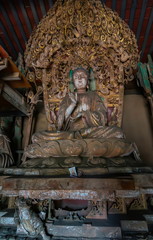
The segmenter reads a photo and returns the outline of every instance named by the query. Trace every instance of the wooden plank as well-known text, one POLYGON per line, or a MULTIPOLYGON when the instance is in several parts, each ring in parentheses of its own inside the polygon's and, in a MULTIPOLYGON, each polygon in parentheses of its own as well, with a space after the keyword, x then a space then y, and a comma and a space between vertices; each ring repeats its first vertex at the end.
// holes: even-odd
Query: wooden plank
POLYGON ((14 80, 9 82, 9 86, 13 88, 31 88, 31 86, 27 79, 25 77, 19 70, 13 61, 9 58, 8 59, 8 67, 2 71, 1 72, 1 76, 3 76, 14 73, 14 72, 16 73, 18 72, 20 76, 21 80, 20 78, 20 82, 19 80, 14 80))
MULTIPOLYGON (((16 78, 18 79, 11 79, 13 80, 9 82, 9 86, 13 88, 31 88, 31 85, 30 84, 24 75, 21 73, 16 65, 11 59, 6 52, 2 47, 1 45, 0 48, 0 56, 3 58, 7 58, 7 68, 3 69, 1 72, 1 79, 5 78, 6 76, 14 74, 14 73, 19 75, 20 79, 16 78)), ((5 79, 3 80, 7 80, 9 79, 5 79)))
POLYGON ((6 68, 7 68, 7 62, 8 64, 7 58, 0 60, 0 71, 6 68))
POLYGON ((9 102, 19 110, 24 113, 24 114, 28 116, 29 105, 26 102, 23 96, 18 92, 14 90, 5 83, 4 82, 3 87, 1 94, 3 97, 3 98, 9 102))
MULTIPOLYGON (((12 73, 1 77, 1 80, 7 81, 20 80, 21 80, 20 75, 20 73, 18 72, 14 72, 12 73)), ((1 67, 1 66, 0 65, 0 67, 1 67)))
POLYGON ((116 193, 115 195, 116 189, 122 190, 126 189, 127 194, 130 190, 134 190, 135 188, 133 180, 129 179, 118 179, 104 178, 100 179, 94 178, 95 179, 87 178, 61 178, 41 177, 35 178, 31 177, 12 177, 5 179, 2 184, 2 194, 5 196, 22 196, 26 198, 31 197, 29 198, 49 199, 53 199, 57 200, 64 199, 71 199, 94 200, 104 200, 115 199, 116 193))
POLYGON ((129 179, 105 178, 93 178, 95 179, 89 178, 59 178, 43 177, 33 178, 33 176, 29 176, 27 179, 24 175, 20 177, 12 177, 6 178, 3 182, 3 189, 8 190, 41 190, 39 191, 46 190, 55 190, 55 191, 59 190, 63 191, 67 190, 74 191, 82 191, 87 190, 91 191, 102 190, 113 190, 113 191, 120 190, 130 191, 131 190, 135 190, 135 187, 133 179, 129 179))

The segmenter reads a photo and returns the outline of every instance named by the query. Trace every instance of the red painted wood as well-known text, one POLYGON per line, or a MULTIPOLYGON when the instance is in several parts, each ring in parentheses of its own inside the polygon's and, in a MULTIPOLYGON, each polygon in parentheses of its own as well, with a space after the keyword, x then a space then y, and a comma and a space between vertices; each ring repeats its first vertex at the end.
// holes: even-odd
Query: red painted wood
POLYGON ((23 15, 21 10, 20 9, 20 5, 18 4, 16 4, 15 7, 17 11, 18 16, 23 27, 23 29, 27 37, 28 39, 30 35, 30 34, 29 30, 23 15))
POLYGON ((8 58, 10 56, 8 54, 2 46, 0 44, 0 56, 3 58, 8 58))
MULTIPOLYGON (((13 25, 14 30, 23 50, 25 48, 25 44, 19 28, 14 17, 10 7, 9 6, 9 0, 1 0, 4 4, 5 11, 7 12, 9 18, 13 25)), ((152 7, 153 7, 153 0, 148 0, 148 1, 141 31, 140 33, 140 37, 138 41, 139 49, 143 48, 142 47, 149 19, 152 7)), ((30 34, 29 30, 23 15, 18 3, 20 0, 11 0, 13 4, 13 5, 16 9, 24 31, 27 37, 28 39, 30 35, 30 34)), ((143 0, 138 0, 134 18, 132 30, 133 30, 136 34, 139 23, 142 6, 143 0)), ((35 22, 33 14, 31 9, 29 0, 22 0, 22 3, 23 4, 28 17, 30 22, 33 29, 36 27, 37 23, 35 22)), ((19 50, 18 45, 17 45, 15 40, 10 31, 10 26, 6 24, 6 20, 3 15, 4 14, 0 14, 0 19, 7 32, 10 39, 11 44, 12 44, 17 52, 19 52, 19 50)), ((132 0, 127 0, 126 6, 125 19, 126 22, 129 23, 130 13, 131 12, 132 0)), ((32 0, 34 4, 39 20, 41 20, 43 15, 41 9, 39 1, 35 0, 32 0)), ((146 46, 144 53, 144 58, 145 58, 149 50, 151 45, 152 39, 151 35, 153 35, 153 30, 151 27, 150 35, 148 38, 146 46)), ((9 45, 6 40, 4 34, 1 34, 1 38, 5 44, 6 47, 6 51, 13 56, 13 54, 9 45)), ((119 16, 121 12, 122 0, 117 0, 116 3, 116 10, 119 16)), ((48 0, 42 0, 42 4, 44 4, 46 11, 48 11, 50 7, 49 6, 48 0)), ((112 6, 112 0, 107 0, 105 5, 111 8, 112 6)))
POLYGON ((34 18, 30 5, 29 0, 24 0, 23 3, 28 17, 30 22, 33 29, 35 28, 37 24, 35 22, 34 18))
POLYGON ((144 39, 145 36, 143 35, 142 37, 142 34, 139 38, 138 43, 138 45, 140 48, 141 49, 144 39))
POLYGON ((147 7, 146 10, 145 17, 143 18, 149 18, 152 8, 153 7, 147 7))
POLYGON ((127 24, 129 24, 129 21, 131 12, 132 0, 127 0, 126 6, 125 19, 124 19, 127 24))
POLYGON ((145 16, 144 17, 142 26, 140 34, 140 37, 138 43, 139 47, 142 48, 143 42, 145 35, 147 27, 149 20, 150 15, 151 13, 151 9, 150 8, 146 8, 145 16), (148 13, 149 11, 149 15, 148 13))
MULTIPOLYGON (((141 7, 139 2, 139 7, 136 8, 134 19, 132 29, 134 32, 136 34, 138 26, 140 20, 141 10, 142 5, 141 4, 141 7)), ((141 3, 142 4, 142 1, 140 1, 141 3)))
POLYGON ((131 10, 132 0, 128 0, 126 6, 125 19, 124 19, 127 24, 129 23, 130 15, 131 10))
POLYGON ((153 7, 153 0, 148 0, 147 6, 149 7, 153 7))
POLYGON ((141 12, 141 8, 136 8, 134 19, 138 21, 140 17, 141 12))
POLYGON ((11 22, 15 33, 16 33, 17 37, 19 40, 21 46, 24 50, 25 46, 24 40, 23 38, 19 28, 18 27, 17 23, 14 17, 10 7, 7 1, 5 0, 2 1, 8 16, 11 22))
MULTIPOLYGON (((34 0, 35 7, 39 20, 40 21, 43 17, 43 16, 40 6, 39 2, 36 0, 34 0)), ((42 3, 43 5, 43 0, 42 3)))
POLYGON ((1 32, 0 37, 5 44, 7 48, 7 52, 5 51, 6 49, 3 49, 1 45, 0 46, 0 56, 3 57, 7 57, 9 56, 7 55, 12 56, 14 55, 10 47, 8 42, 5 37, 3 33, 2 34, 1 32))
POLYGON ((148 57, 147 56, 147 55, 149 52, 153 39, 152 35, 153 37, 153 24, 152 24, 149 34, 149 35, 146 46, 144 53, 144 56, 148 57))
POLYGON ((127 0, 126 5, 126 12, 129 8, 131 11, 131 8, 132 0, 127 0))
MULTIPOLYGON (((12 44, 13 44, 16 51, 19 52, 19 50, 18 45, 17 45, 15 40, 14 40, 13 36, 10 31, 10 27, 7 25, 4 15, 3 17, 3 13, 1 14, 0 15, 0 19, 8 34, 10 40, 12 44)), ((6 38, 5 41, 6 42, 7 42, 6 38)), ((7 48, 6 51, 8 51, 7 48)))
POLYGON ((111 8, 112 4, 112 0, 107 0, 106 2, 106 6, 110 8, 111 8))
POLYGON ((47 13, 50 8, 49 4, 47 0, 44 0, 44 3, 45 7, 47 13))
POLYGON ((137 8, 141 8, 143 1, 144 0, 138 0, 137 3, 137 8))
POLYGON ((119 15, 120 17, 121 11, 122 1, 121 0, 119 1, 120 0, 116 1, 116 11, 119 15))

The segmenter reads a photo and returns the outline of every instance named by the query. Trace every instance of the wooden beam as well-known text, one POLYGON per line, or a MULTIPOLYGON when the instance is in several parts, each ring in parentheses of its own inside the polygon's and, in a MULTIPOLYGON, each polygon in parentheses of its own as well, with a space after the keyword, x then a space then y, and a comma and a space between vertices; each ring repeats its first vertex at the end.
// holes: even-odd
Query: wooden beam
POLYGON ((19 70, 13 61, 9 58, 8 59, 8 64, 7 68, 2 71, 4 72, 1 72, 1 76, 3 76, 14 73, 19 72, 20 78, 20 82, 19 80, 9 81, 9 86, 13 88, 31 88, 31 86, 27 79, 25 77, 19 70))
POLYGON ((17 91, 13 89, 5 83, 3 81, 3 87, 1 91, 1 94, 5 100, 6 100, 10 103, 16 108, 26 115, 27 116, 29 115, 29 111, 30 107, 26 102, 24 96, 23 96, 17 91))
POLYGON ((8 64, 7 58, 3 58, 5 59, 0 59, 0 71, 6 68, 7 68, 7 62, 8 64))
POLYGON ((2 79, 0 80, 8 81, 21 80, 20 73, 18 72, 14 72, 10 74, 5 74, 5 75, 0 77, 2 79))
POLYGON ((31 88, 31 85, 26 78, 19 70, 15 63, 13 62, 4 49, 0 45, 0 57, 3 59, 7 58, 7 67, 0 71, 0 74, 1 80, 5 80, 9 81, 9 86, 13 88, 31 88), (18 73, 20 75, 16 77, 18 78, 12 77, 12 74, 16 74, 15 75, 18 73), (2 79, 8 76, 9 77, 11 77, 11 79, 7 78, 8 79, 2 79))

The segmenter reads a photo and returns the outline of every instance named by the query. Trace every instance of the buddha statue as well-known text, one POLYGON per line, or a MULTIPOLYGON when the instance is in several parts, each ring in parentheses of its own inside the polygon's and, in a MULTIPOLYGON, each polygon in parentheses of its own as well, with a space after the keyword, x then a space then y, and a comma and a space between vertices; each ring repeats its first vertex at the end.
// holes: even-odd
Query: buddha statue
POLYGON ((94 91, 89 91, 89 74, 85 69, 81 68, 76 68, 73 72, 72 78, 74 86, 75 91, 67 94, 61 103, 59 108, 57 120, 57 131, 44 131, 35 133, 32 137, 33 144, 29 145, 25 151, 23 157, 23 161, 25 161, 26 157, 32 158, 39 157, 68 157, 72 156, 89 157, 108 157, 125 156, 136 150, 135 149, 132 144, 127 142, 121 128, 114 126, 107 126, 107 110, 100 96, 94 91))
POLYGON ((120 128, 116 126, 107 126, 107 110, 102 100, 98 94, 94 91, 88 91, 89 87, 89 74, 84 68, 78 68, 73 71, 73 81, 75 92, 68 93, 61 103, 58 113, 57 124, 58 131, 56 133, 47 131, 39 132, 34 134, 32 140, 34 142, 39 142, 41 139, 46 141, 59 139, 92 138, 110 138, 114 137, 119 138, 123 138, 124 134, 120 128))

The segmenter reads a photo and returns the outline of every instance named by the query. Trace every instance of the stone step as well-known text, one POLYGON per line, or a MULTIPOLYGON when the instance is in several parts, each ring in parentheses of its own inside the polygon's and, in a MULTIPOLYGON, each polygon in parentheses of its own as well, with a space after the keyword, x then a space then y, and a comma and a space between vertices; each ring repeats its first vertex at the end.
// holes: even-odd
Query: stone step
POLYGON ((139 232, 137 233, 144 232, 148 232, 148 226, 146 221, 142 221, 128 220, 121 220, 121 228, 123 232, 139 232))
POLYGON ((153 224, 153 214, 145 214, 143 215, 148 224, 153 224))
POLYGON ((74 238, 97 239, 106 239, 104 238, 111 239, 122 239, 121 228, 119 227, 96 227, 89 224, 84 224, 81 226, 62 226, 54 225, 50 223, 47 223, 46 225, 48 233, 52 235, 54 236, 52 237, 69 237, 74 238))

